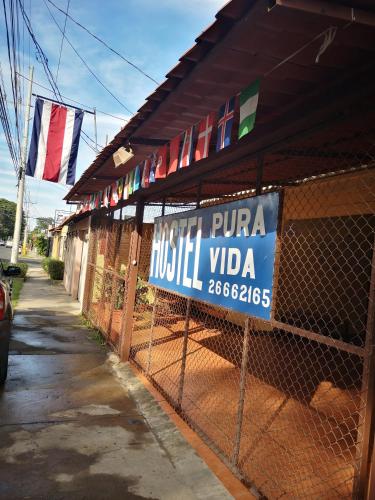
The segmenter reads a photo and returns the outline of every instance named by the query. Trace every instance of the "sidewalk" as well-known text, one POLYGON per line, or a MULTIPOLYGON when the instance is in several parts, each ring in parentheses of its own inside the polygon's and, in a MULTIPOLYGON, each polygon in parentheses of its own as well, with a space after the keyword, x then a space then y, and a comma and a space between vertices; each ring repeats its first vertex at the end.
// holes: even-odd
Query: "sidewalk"
POLYGON ((144 499, 228 499, 232 497, 185 440, 175 426, 127 365, 120 364, 100 346, 88 338, 89 331, 81 325, 78 303, 70 299, 61 285, 51 285, 38 264, 30 263, 29 276, 23 287, 14 322, 8 380, 4 391, 0 393, 0 498, 13 499, 144 499), (120 370, 122 381, 114 374, 120 370))

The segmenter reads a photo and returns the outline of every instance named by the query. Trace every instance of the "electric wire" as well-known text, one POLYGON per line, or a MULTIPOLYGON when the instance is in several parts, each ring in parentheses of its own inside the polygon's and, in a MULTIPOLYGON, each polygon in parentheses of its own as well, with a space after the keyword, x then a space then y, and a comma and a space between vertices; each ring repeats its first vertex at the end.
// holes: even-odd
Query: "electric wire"
MULTIPOLYGON (((10 73, 11 87, 13 99, 13 105, 15 116, 15 128, 14 132, 16 136, 18 148, 15 150, 18 158, 18 163, 19 165, 21 147, 20 138, 20 131, 19 116, 18 105, 17 82, 15 62, 16 58, 15 55, 16 51, 15 40, 14 36, 12 35, 13 17, 14 6, 12 0, 9 2, 8 10, 5 0, 3 0, 3 5, 5 24, 6 32, 7 50, 10 73)), ((5 86, 4 91, 5 93, 5 86)))
MULTIPOLYGON (((71 101, 71 102, 88 109, 96 110, 97 113, 105 115, 121 121, 126 123, 129 122, 129 119, 123 118, 103 111, 93 106, 80 102, 69 97, 61 94, 61 97, 65 100, 71 101)), ((49 88, 37 82, 33 81, 33 85, 35 85, 47 91, 51 92, 53 91, 49 88)), ((18 74, 20 77, 28 81, 30 81, 28 77, 27 76, 22 74, 18 74)))
MULTIPOLYGON (((71 42, 67 36, 64 37, 66 41, 86 68, 100 85, 122 106, 125 110, 131 114, 133 114, 133 112, 116 97, 112 92, 101 80, 91 68, 84 59, 78 52, 71 42)), ((46 0, 44 0, 44 4, 45 4, 52 19, 62 34, 63 32, 60 26, 57 22, 50 9, 47 4, 46 0)))
MULTIPOLYGON (((18 0, 21 10, 22 15, 26 26, 30 36, 35 46, 46 75, 48 80, 50 84, 56 100, 62 103, 62 97, 53 75, 49 67, 48 60, 37 40, 33 31, 30 20, 27 15, 21 0, 18 0)), ((89 143, 85 138, 85 137, 89 140, 95 144, 95 143, 82 129, 83 140, 93 152, 98 153, 98 150, 89 143)))
POLYGON ((108 49, 119 57, 125 62, 131 66, 139 72, 144 76, 159 86, 159 82, 152 77, 135 64, 133 63, 116 50, 111 47, 103 40, 88 29, 76 20, 68 13, 68 9, 65 11, 59 7, 51 0, 47 0, 50 4, 62 13, 74 23, 78 26, 85 31, 108 49))
POLYGON ((65 18, 63 32, 60 49, 58 63, 56 74, 56 82, 58 81, 58 77, 61 60, 63 45, 65 36, 67 21, 68 17, 68 13, 70 5, 70 0, 68 0, 67 5, 65 18))

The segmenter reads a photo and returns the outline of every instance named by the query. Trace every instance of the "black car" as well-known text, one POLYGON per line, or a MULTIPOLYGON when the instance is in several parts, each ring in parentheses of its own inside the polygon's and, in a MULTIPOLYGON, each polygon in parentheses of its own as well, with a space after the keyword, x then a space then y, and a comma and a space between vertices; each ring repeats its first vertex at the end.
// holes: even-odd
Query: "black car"
POLYGON ((0 387, 4 384, 7 376, 9 344, 11 328, 11 324, 13 317, 13 313, 11 301, 11 290, 12 286, 11 277, 19 275, 22 271, 19 267, 11 265, 5 268, 0 260, 0 387))

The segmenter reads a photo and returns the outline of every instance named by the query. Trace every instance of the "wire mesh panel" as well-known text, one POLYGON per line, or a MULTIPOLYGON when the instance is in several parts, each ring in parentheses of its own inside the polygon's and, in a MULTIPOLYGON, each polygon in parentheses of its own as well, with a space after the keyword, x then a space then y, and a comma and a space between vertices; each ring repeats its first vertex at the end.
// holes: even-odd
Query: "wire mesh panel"
POLYGON ((94 326, 101 330, 107 341, 117 350, 120 342, 121 328, 126 298, 127 283, 126 279, 129 261, 130 239, 131 233, 134 227, 134 219, 128 219, 124 221, 113 220, 108 217, 93 219, 90 237, 84 305, 83 310, 94 326))
POLYGON ((240 453, 237 465, 243 474, 254 482, 262 493, 271 498, 343 498, 351 496, 354 476, 356 472, 357 430, 361 409, 364 403, 361 397, 361 385, 363 362, 362 357, 279 329, 270 330, 268 325, 257 321, 249 333, 249 352, 247 366, 240 453))
MULTIPOLYGON (((264 321, 150 286, 147 281, 153 229, 151 224, 145 227, 142 242, 130 356, 187 421, 227 463, 231 464, 246 482, 255 486, 261 494, 269 498, 350 498, 359 496, 359 479, 365 458, 366 411, 371 403, 369 365, 373 342, 369 310, 375 306, 369 294, 374 280, 373 262, 375 223, 375 176, 372 168, 361 168, 356 170, 296 180, 292 186, 282 188, 269 186, 264 191, 279 189, 283 199, 277 245, 274 281, 274 298, 271 321, 264 321)), ((207 200, 207 206, 223 200, 207 200)))
POLYGON ((190 315, 186 356, 186 364, 183 389, 182 408, 185 418, 205 434, 214 445, 228 460, 232 460, 236 433, 239 392, 240 373, 243 343, 243 327, 227 320, 225 312, 216 307, 211 306, 192 300, 190 315))

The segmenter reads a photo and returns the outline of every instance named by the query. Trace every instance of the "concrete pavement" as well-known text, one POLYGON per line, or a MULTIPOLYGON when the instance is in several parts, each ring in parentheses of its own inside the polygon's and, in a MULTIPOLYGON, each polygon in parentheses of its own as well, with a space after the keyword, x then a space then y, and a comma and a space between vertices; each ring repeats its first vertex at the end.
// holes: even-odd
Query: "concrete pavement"
POLYGON ((88 338, 90 332, 81 323, 78 304, 69 298, 61 285, 51 285, 39 265, 31 264, 30 277, 25 283, 15 316, 8 379, 4 390, 0 395, 0 499, 144 499, 228 499, 232 497, 185 440, 175 426, 129 368, 100 346, 88 338))

